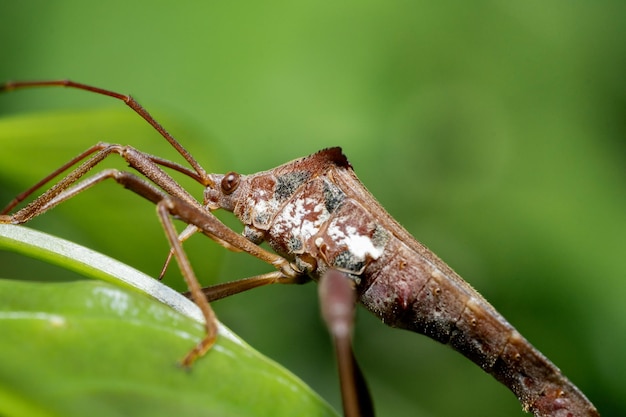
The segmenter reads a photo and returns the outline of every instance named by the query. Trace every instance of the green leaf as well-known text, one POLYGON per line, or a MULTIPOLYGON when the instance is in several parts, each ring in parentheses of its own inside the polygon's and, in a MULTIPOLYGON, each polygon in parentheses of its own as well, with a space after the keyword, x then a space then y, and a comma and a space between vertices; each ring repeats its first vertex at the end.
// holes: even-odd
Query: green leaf
POLYGON ((69 242, 19 226, 0 225, 0 249, 15 251, 75 270, 87 275, 109 281, 94 280, 48 283, 11 280, 0 280, 0 409, 1 416, 172 416, 225 416, 284 415, 331 416, 336 415, 324 401, 290 373, 248 346, 222 326, 216 346, 187 371, 177 363, 204 335, 201 316, 196 306, 184 297, 153 279, 114 260, 69 242))

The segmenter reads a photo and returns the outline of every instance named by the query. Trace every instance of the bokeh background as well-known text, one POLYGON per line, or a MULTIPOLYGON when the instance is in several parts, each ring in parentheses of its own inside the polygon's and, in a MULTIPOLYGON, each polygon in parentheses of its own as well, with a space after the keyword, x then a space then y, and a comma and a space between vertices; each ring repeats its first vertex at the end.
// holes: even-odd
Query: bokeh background
MULTIPOLYGON (((626 415, 626 220, 625 168, 626 164, 626 3, 622 1, 428 2, 379 1, 221 2, 176 2, 112 0, 107 2, 59 1, 4 2, 0 7, 0 80, 67 78, 133 94, 186 145, 209 171, 254 173, 329 146, 342 146, 364 184, 407 229, 459 272, 593 400, 603 416, 626 415)), ((355 340, 357 355, 370 382, 379 416, 524 416, 513 394, 460 355, 424 337, 384 326, 363 309, 359 311, 355 340)), ((37 179, 98 140, 131 144, 153 154, 176 157, 140 119, 112 99, 61 89, 17 92, 0 96, 0 111, 3 118, 34 112, 46 114, 32 136, 15 138, 0 134, 0 197, 6 202, 37 179)), ((340 409, 339 392, 331 346, 318 314, 315 285, 258 289, 214 304, 221 319, 256 348, 293 371, 340 409)), ((113 256, 156 276, 168 249, 151 206, 110 183, 106 184, 36 220, 32 226, 70 239, 113 256)), ((228 253, 200 235, 187 244, 204 284, 267 272, 269 268, 245 255, 228 253)), ((71 273, 0 252, 0 274, 4 277, 74 279, 71 273)), ((165 282, 179 289, 185 288, 173 267, 165 282)))

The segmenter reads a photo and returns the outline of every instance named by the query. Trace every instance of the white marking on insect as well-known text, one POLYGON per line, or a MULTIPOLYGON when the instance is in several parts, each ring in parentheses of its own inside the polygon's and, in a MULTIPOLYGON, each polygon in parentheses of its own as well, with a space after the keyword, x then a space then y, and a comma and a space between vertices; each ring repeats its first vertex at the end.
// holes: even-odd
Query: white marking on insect
POLYGON ((278 205, 275 199, 271 199, 269 200, 258 200, 260 201, 249 200, 249 204, 252 203, 251 205, 253 206, 256 212, 274 211, 276 210, 278 205))
POLYGON ((383 248, 374 245, 370 237, 358 234, 356 228, 352 226, 345 226, 346 233, 345 234, 335 222, 328 229, 329 236, 339 244, 344 245, 357 257, 363 259, 367 256, 375 260, 381 256, 383 252, 383 248))
POLYGON ((286 205, 285 207, 277 217, 273 227, 273 232, 279 234, 286 230, 291 230, 292 236, 305 240, 317 234, 321 225, 327 220, 330 215, 323 204, 319 203, 315 204, 311 209, 307 208, 314 204, 316 200, 309 198, 304 199, 298 199, 286 205), (311 213, 317 214, 312 221, 308 218, 311 213))

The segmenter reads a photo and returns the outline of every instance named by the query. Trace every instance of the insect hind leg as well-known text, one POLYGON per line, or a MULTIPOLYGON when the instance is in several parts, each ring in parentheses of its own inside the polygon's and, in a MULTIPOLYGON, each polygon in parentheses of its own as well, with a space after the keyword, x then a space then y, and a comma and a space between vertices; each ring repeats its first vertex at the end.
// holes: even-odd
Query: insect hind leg
POLYGON ((345 417, 374 417, 374 410, 371 396, 364 377, 354 355, 352 347, 352 335, 357 297, 353 282, 346 273, 329 268, 320 278, 318 288, 321 312, 332 339, 335 348, 339 373, 344 413, 345 417))

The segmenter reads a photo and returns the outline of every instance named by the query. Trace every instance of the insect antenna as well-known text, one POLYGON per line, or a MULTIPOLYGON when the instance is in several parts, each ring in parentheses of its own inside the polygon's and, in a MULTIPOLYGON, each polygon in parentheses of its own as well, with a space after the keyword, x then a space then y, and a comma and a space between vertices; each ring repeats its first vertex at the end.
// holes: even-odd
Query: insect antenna
POLYGON ((158 164, 171 168, 188 176, 205 186, 212 185, 210 180, 206 171, 187 150, 159 123, 154 118, 148 111, 131 96, 122 94, 116 92, 69 80, 46 80, 42 81, 31 81, 7 82, 0 86, 0 92, 35 87, 64 87, 87 91, 121 100, 129 107, 138 114, 154 128, 164 138, 168 141, 171 145, 189 164, 193 169, 193 171, 176 163, 153 156, 151 159, 158 164))

